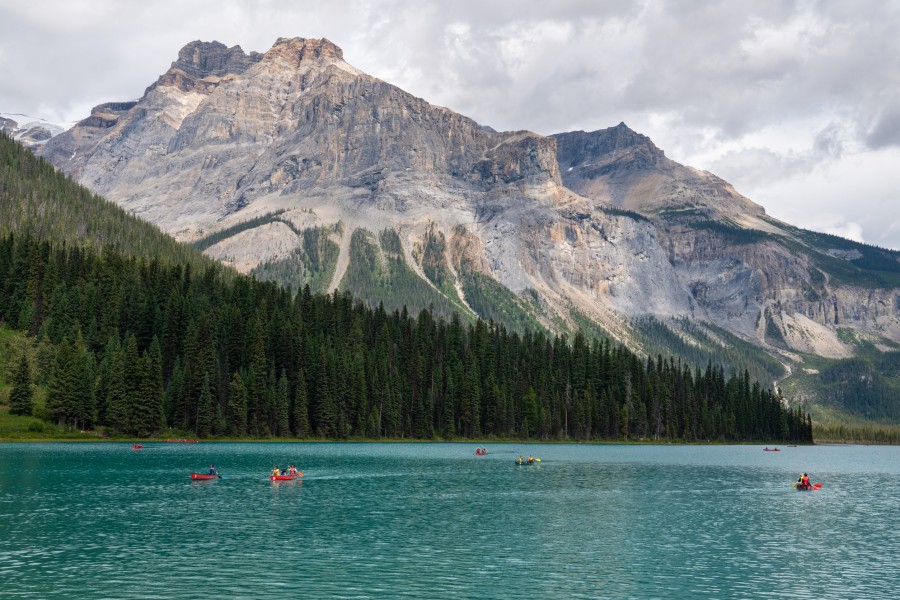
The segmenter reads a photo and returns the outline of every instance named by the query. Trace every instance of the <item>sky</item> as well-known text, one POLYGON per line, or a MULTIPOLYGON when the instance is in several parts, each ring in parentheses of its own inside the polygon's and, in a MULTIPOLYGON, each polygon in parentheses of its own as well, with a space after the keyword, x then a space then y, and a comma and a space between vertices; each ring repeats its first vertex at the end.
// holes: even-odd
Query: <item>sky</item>
POLYGON ((346 62, 434 104, 450 108, 498 130, 530 130, 544 135, 575 130, 593 131, 622 123, 650 137, 672 160, 717 174, 772 215, 794 225, 900 250, 900 0, 811 1, 655 0, 145 0, 0 0, 0 113, 15 113, 68 125, 89 115, 91 107, 104 102, 136 99, 172 64, 182 46, 193 40, 216 41, 248 51, 266 52, 278 37, 327 38, 342 48, 346 62))

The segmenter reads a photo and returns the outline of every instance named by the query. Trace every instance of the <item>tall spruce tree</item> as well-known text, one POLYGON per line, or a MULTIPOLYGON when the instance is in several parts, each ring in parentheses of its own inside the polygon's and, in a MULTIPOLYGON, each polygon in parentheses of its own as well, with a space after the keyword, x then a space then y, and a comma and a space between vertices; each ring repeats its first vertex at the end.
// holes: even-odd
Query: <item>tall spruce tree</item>
POLYGON ((31 370, 27 355, 27 353, 23 351, 21 356, 13 378, 13 384, 9 398, 10 414, 28 416, 32 414, 33 410, 33 395, 31 370))
POLYGON ((72 417, 75 428, 86 429, 92 427, 95 417, 95 407, 96 403, 95 394, 96 379, 95 375, 96 367, 93 353, 89 350, 79 327, 77 327, 74 347, 75 351, 75 366, 77 370, 77 386, 72 417))
POLYGON ((196 424, 196 434, 201 437, 208 436, 211 432, 214 418, 212 397, 209 382, 209 373, 204 373, 203 382, 200 395, 198 401, 196 424))
POLYGON ((129 333, 126 338, 123 346, 124 400, 124 405, 127 424, 124 431, 129 434, 135 435, 144 430, 143 415, 143 396, 143 387, 146 376, 146 366, 139 353, 136 336, 129 333))
POLYGON ((276 435, 283 437, 290 435, 289 392, 289 385, 286 372, 283 368, 281 375, 278 380, 275 397, 276 413, 276 435))
POLYGON ((75 414, 77 399, 77 391, 80 386, 80 372, 75 354, 74 341, 67 335, 59 346, 51 373, 47 392, 46 409, 48 416, 55 420, 59 426, 65 426, 70 417, 75 414))
POLYGON ((229 385, 229 392, 226 417, 226 431, 229 435, 236 436, 244 436, 247 432, 247 389, 239 372, 235 371, 229 385))
POLYGON ((116 338, 111 357, 106 367, 106 371, 103 377, 105 384, 103 390, 105 395, 103 403, 105 407, 105 424, 122 434, 130 430, 128 387, 126 383, 125 352, 116 338))
POLYGON ((163 409, 163 399, 164 393, 162 377, 162 358, 159 344, 157 339, 153 337, 149 349, 141 356, 138 374, 139 379, 136 386, 138 394, 133 401, 131 423, 131 429, 134 434, 142 437, 146 437, 158 432, 162 429, 164 420, 163 409))
POLYGON ((300 369, 298 373, 297 382, 293 400, 292 421, 292 432, 295 437, 304 438, 308 436, 310 430, 308 410, 308 400, 304 370, 300 369))

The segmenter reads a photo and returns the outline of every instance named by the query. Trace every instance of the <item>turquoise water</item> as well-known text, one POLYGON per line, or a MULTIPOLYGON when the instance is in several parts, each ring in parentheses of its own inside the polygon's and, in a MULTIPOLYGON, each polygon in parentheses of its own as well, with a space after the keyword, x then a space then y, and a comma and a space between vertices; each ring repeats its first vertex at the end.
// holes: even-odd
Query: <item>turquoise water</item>
POLYGON ((127 444, 28 444, 0 444, 0 597, 7 598, 693 598, 779 598, 810 595, 817 598, 894 598, 900 583, 900 448, 849 446, 783 447, 781 452, 763 452, 760 446, 491 445, 488 457, 474 457, 475 444, 242 444, 238 443, 148 444, 136 452, 127 444), (266 476, 273 466, 293 462, 306 474, 302 482, 271 483, 266 476), (789 486, 804 469, 825 488, 815 492, 796 492, 789 486), (213 482, 190 482, 189 472, 203 470, 214 461, 223 477, 213 482), (536 466, 516 466, 513 457, 530 453, 542 459, 536 466))

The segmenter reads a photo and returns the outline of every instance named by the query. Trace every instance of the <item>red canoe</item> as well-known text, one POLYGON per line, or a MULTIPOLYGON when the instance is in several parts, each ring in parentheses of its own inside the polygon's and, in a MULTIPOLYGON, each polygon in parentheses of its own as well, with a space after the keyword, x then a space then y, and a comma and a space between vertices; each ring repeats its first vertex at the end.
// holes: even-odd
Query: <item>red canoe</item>
POLYGON ((269 477, 271 481, 286 481, 295 480, 299 477, 302 477, 302 473, 296 475, 270 475, 269 477))
POLYGON ((215 475, 196 473, 191 473, 191 480, 212 480, 216 479, 219 475, 215 475))
POLYGON ((797 483, 793 484, 793 486, 798 491, 813 491, 820 490, 823 486, 823 484, 819 483, 804 485, 797 483))

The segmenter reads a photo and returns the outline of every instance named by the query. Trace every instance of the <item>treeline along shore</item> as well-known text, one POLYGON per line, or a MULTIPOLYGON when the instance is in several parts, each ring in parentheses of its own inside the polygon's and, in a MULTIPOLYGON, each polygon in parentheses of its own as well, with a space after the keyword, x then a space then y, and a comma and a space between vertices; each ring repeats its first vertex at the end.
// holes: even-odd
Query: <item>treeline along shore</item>
POLYGON ((8 234, 0 238, 0 322, 33 335, 35 351, 17 361, 29 379, 46 385, 45 415, 53 421, 82 429, 102 427, 126 435, 151 436, 169 427, 205 435, 347 438, 478 438, 487 436, 583 440, 627 438, 812 441, 810 417, 783 405, 781 400, 742 373, 726 376, 722 367, 709 364, 703 371, 664 357, 645 359, 610 341, 527 332, 520 334, 483 320, 466 326, 458 318, 437 321, 424 309, 416 316, 366 307, 347 293, 314 295, 306 288, 293 295, 284 288, 241 276, 223 277, 215 266, 196 274, 187 266, 46 242, 28 234, 8 234))

